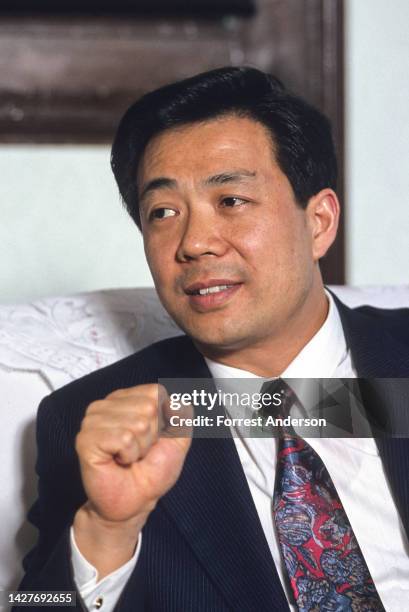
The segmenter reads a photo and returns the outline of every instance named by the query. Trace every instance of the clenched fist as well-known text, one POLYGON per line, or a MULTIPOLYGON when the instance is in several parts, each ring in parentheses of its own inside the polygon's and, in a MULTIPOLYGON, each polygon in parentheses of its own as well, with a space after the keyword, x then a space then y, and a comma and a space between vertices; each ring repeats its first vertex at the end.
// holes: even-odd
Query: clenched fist
MULTIPOLYGON (((167 436, 170 412, 168 395, 164 387, 156 384, 149 384, 115 391, 102 400, 91 403, 88 408, 76 441, 76 448, 79 456, 82 478, 88 501, 77 513, 74 523, 76 541, 82 553, 99 570, 100 578, 120 565, 132 556, 140 530, 159 499, 174 485, 180 474, 191 441, 189 432, 183 431, 183 437, 167 436), (106 561, 102 560, 106 551, 106 561)), ((188 412, 185 416, 190 416, 190 408, 188 412)))

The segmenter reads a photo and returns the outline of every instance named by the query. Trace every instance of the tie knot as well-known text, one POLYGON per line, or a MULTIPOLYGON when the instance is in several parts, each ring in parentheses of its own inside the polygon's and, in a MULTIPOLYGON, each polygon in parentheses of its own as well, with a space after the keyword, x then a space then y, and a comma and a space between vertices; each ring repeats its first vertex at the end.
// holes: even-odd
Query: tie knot
POLYGON ((261 388, 261 394, 269 394, 271 397, 279 395, 281 399, 280 405, 273 405, 273 403, 263 409, 263 413, 265 416, 270 415, 285 418, 288 416, 293 405, 297 403, 298 399, 295 393, 289 385, 281 378, 278 378, 271 381, 266 381, 261 388))

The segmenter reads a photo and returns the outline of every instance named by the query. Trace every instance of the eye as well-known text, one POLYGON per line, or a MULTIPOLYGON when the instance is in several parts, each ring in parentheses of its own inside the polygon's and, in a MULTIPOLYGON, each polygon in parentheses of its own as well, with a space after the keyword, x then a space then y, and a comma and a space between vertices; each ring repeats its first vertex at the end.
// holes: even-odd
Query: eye
POLYGON ((230 208, 237 207, 247 203, 247 200, 244 199, 239 197, 233 196, 227 196, 229 197, 224 197, 221 201, 222 205, 223 205, 230 208))
POLYGON ((151 220, 158 219, 162 219, 176 215, 176 211, 172 209, 163 207, 164 208, 159 208, 155 209, 150 213, 149 218, 151 220))

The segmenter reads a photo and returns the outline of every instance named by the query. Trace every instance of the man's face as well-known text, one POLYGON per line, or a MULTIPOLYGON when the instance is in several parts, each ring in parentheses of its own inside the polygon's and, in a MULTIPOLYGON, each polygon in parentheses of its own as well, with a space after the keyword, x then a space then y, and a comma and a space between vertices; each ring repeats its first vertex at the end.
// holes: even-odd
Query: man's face
POLYGON ((251 119, 229 116, 162 132, 149 142, 138 170, 138 181, 142 229, 146 255, 157 290, 163 305, 179 326, 201 346, 221 351, 230 351, 259 345, 278 334, 282 334, 302 307, 312 287, 317 268, 312 252, 312 233, 307 213, 297 205, 290 183, 275 161, 271 138, 263 125, 251 119))

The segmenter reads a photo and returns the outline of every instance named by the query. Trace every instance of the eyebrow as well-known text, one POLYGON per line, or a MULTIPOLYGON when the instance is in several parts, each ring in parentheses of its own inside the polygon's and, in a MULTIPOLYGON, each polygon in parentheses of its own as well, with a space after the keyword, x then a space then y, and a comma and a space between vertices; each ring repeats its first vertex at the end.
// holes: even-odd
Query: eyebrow
MULTIPOLYGON (((206 186, 219 185, 231 182, 242 182, 248 179, 252 179, 256 177, 256 171, 241 170, 236 171, 225 172, 208 177, 201 182, 206 186)), ((139 199, 142 201, 147 194, 160 189, 176 189, 178 185, 177 180, 166 177, 158 177, 149 181, 143 188, 139 199)))
POLYGON ((250 178, 251 179, 256 177, 256 171, 238 170, 239 171, 225 172, 209 177, 204 180, 204 185, 218 185, 227 183, 232 182, 241 182, 246 180, 250 178))
POLYGON ((170 188, 177 188, 177 180, 165 177, 159 177, 151 180, 143 187, 141 194, 139 199, 141 200, 149 193, 156 190, 170 188))

